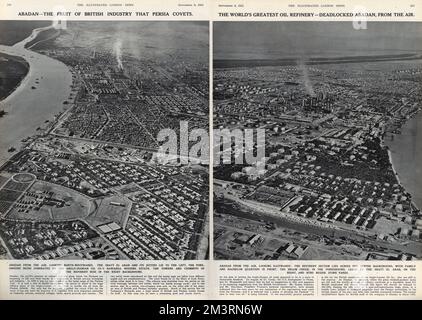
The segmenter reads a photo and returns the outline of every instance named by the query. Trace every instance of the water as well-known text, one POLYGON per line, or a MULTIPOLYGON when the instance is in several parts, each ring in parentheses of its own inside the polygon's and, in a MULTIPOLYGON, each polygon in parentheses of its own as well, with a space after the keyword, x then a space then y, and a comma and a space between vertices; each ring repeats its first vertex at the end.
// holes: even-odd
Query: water
POLYGON ((63 111, 63 102, 68 99, 71 91, 72 77, 71 73, 67 66, 61 62, 29 50, 24 48, 24 44, 32 40, 41 29, 36 29, 29 37, 13 46, 0 45, 0 51, 7 54, 24 58, 29 64, 29 72, 14 92, 0 102, 1 108, 8 112, 4 117, 0 118, 0 165, 4 163, 12 154, 7 151, 12 147, 18 150, 21 144, 21 140, 33 135, 37 132, 37 128, 43 126, 47 119, 51 120, 54 115, 63 111))
POLYGON ((390 137, 386 137, 386 144, 389 146, 391 153, 393 165, 401 182, 405 188, 412 196, 413 201, 420 210, 422 207, 422 169, 421 165, 422 161, 422 112, 419 112, 416 116, 406 122, 401 130, 401 134, 395 135, 392 141, 390 137))

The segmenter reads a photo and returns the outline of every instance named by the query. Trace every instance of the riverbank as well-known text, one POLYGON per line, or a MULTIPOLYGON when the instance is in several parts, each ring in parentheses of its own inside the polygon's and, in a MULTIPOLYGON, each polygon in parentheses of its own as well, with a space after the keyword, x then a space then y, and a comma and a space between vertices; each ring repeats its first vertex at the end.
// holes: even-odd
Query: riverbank
POLYGON ((32 33, 34 29, 45 27, 51 25, 51 21, 44 20, 46 21, 39 20, 41 21, 33 20, 18 20, 12 21, 8 20, 0 21, 0 31, 1 29, 0 37, 0 44, 10 46, 25 39, 32 33))
POLYGON ((405 190, 411 194, 413 205, 418 208, 422 208, 422 169, 420 166, 422 159, 422 112, 419 112, 407 121, 401 128, 401 134, 390 134, 385 136, 383 143, 388 146, 389 150, 388 151, 391 166, 398 182, 405 190))
POLYGON ((25 60, 29 66, 29 71, 16 89, 0 102, 0 109, 4 110, 7 114, 0 119, 0 165, 9 159, 14 153, 8 150, 18 150, 22 146, 21 141, 36 134, 40 128, 44 126, 46 120, 52 120, 54 116, 60 114, 64 109, 63 102, 69 98, 71 91, 72 75, 69 69, 66 65, 59 61, 25 48, 26 43, 36 38, 38 32, 50 27, 37 29, 26 39, 12 46, 8 46, 0 45, 0 53, 18 57, 25 60))
POLYGON ((0 52, 0 101, 4 99, 14 91, 21 83, 28 73, 30 67, 28 63, 23 59, 19 57, 8 55, 0 52))

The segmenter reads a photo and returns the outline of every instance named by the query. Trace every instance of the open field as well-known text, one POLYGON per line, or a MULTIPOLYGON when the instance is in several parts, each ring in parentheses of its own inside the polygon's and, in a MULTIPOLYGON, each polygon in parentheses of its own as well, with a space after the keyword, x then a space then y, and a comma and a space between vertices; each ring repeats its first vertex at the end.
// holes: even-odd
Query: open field
POLYGON ((122 226, 127 218, 130 210, 130 202, 126 197, 119 195, 115 195, 102 199, 96 200, 92 211, 86 220, 94 226, 97 226, 105 223, 114 221, 115 222, 122 226))
POLYGON ((49 183, 48 182, 38 181, 28 190, 9 213, 7 218, 22 220, 54 221, 58 221, 82 218, 87 216, 90 205, 89 200, 84 196, 70 189, 49 183))

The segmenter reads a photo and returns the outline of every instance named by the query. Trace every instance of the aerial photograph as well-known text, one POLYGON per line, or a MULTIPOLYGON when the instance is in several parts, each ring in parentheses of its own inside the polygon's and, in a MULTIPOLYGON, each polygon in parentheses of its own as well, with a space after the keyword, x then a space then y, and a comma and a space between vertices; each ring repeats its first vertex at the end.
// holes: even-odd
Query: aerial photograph
POLYGON ((368 22, 366 29, 355 29, 352 22, 249 22, 215 22, 213 28, 213 130, 226 130, 225 137, 229 136, 229 146, 223 144, 224 135, 214 138, 214 149, 230 151, 231 159, 224 161, 214 156, 213 181, 213 217, 214 259, 226 260, 422 260, 422 168, 422 22, 368 22), (257 153, 260 148, 266 151, 252 163, 244 160, 248 151, 257 153), (254 132, 253 138, 262 130, 266 139, 247 141, 246 130, 254 132), (239 143, 239 132, 244 132, 244 143, 239 143))
POLYGON ((209 22, 153 21, 65 21, 0 21, 0 259, 133 260, 189 260, 204 259, 208 256, 209 220, 209 164, 183 163, 176 157, 164 163, 157 157, 160 146, 159 132, 164 129, 178 131, 181 123, 189 123, 189 130, 209 127, 209 22))

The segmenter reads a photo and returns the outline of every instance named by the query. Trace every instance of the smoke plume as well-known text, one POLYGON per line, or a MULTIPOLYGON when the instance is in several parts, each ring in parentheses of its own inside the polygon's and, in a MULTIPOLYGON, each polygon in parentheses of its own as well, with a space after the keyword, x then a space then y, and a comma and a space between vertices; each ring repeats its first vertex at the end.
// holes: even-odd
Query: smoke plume
POLYGON ((119 69, 123 69, 122 58, 122 42, 119 38, 114 44, 114 54, 115 52, 116 59, 118 66, 119 69))
POLYGON ((304 58, 300 58, 302 59, 298 60, 298 68, 302 71, 303 81, 305 87, 307 92, 310 96, 315 96, 315 93, 312 85, 310 80, 306 64, 304 58))

